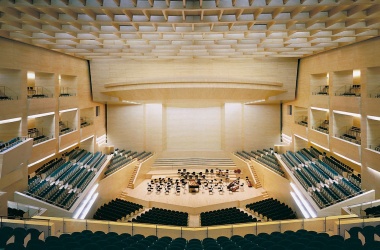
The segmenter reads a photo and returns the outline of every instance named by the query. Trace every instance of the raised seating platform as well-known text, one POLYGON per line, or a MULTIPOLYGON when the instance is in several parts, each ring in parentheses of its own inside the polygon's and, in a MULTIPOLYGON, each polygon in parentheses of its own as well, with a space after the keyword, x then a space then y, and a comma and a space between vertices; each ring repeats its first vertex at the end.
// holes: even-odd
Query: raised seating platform
POLYGON ((157 158, 153 165, 153 168, 166 167, 186 167, 190 168, 199 167, 223 167, 232 168, 237 166, 235 164, 231 159, 227 158, 207 158, 194 157, 190 157, 186 158, 157 158))

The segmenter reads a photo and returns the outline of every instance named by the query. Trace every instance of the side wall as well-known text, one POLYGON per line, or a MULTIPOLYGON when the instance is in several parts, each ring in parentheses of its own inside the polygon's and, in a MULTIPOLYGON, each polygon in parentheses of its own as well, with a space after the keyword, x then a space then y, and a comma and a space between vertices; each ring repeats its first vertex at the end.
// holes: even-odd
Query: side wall
MULTIPOLYGON (((62 139, 68 141, 65 146, 74 144, 78 147, 81 143, 88 144, 89 140, 96 141, 96 137, 106 133, 105 122, 105 105, 92 101, 89 70, 87 61, 37 47, 0 38, 0 85, 5 85, 8 92, 15 99, 8 101, 1 101, 0 108, 0 120, 4 120, 21 117, 21 121, 9 123, 9 131, 18 131, 9 135, 8 130, 2 130, 8 126, 0 127, 0 140, 11 137, 28 135, 28 126, 37 126, 37 120, 27 116, 49 113, 48 116, 38 118, 43 127, 50 126, 43 131, 50 131, 48 135, 55 138, 33 146, 31 156, 28 162, 29 167, 22 179, 23 185, 17 185, 16 190, 23 191, 27 185, 28 175, 44 163, 55 157, 60 157, 64 146, 59 144, 62 139), (74 139, 69 136, 59 136, 59 124, 61 110, 76 109, 72 113, 77 116, 73 125, 77 130, 74 139), (50 98, 27 98, 28 72, 34 72, 36 76, 35 80, 49 89, 50 98), (68 97, 60 97, 62 82, 67 81, 71 83, 70 88, 75 95, 68 97), (91 125, 85 129, 80 129, 80 117, 91 115, 91 125), (100 116, 95 114, 96 106, 100 108, 100 116), (85 111, 86 115, 81 114, 81 110, 85 111), (47 158, 39 163, 35 163, 45 158, 47 158), (48 83, 44 85, 45 78, 48 83)), ((100 150, 97 144, 93 143, 92 150, 100 150)))
POLYGON ((362 188, 367 190, 376 189, 376 198, 380 198, 380 152, 370 149, 371 141, 375 141, 379 138, 380 116, 380 98, 371 98, 372 90, 379 90, 380 74, 378 73, 380 68, 380 37, 369 40, 301 59, 300 66, 296 101, 289 102, 283 105, 283 133, 292 137, 291 149, 296 150, 305 145, 322 146, 321 150, 328 151, 333 155, 342 160, 362 175, 362 188), (352 113, 359 117, 358 122, 349 125, 361 126, 361 145, 347 142, 335 137, 339 124, 333 124, 338 122, 345 123, 335 111, 342 111, 352 113), (310 107, 315 107, 321 109, 326 113, 330 123, 329 127, 330 131, 329 135, 312 130, 310 116, 310 107), (351 97, 335 96, 340 86, 342 79, 348 84, 360 84, 361 97, 351 97), (329 94, 321 96, 312 95, 313 87, 324 84, 329 85, 329 94), (295 123, 300 112, 305 112, 309 117, 309 124, 307 128, 295 123), (359 81, 353 79, 353 70, 360 70, 361 75, 359 81), (290 104, 292 108, 292 115, 288 114, 290 104), (338 152, 348 160, 335 155, 338 152), (353 161, 359 162, 356 165, 353 161), (367 117, 369 114, 372 118, 367 117))
POLYGON ((181 108, 157 104, 135 105, 108 105, 108 143, 113 145, 117 148, 122 148, 140 151, 151 151, 158 152, 175 150, 180 151, 199 151, 204 150, 215 151, 222 150, 229 152, 245 149, 249 150, 267 148, 280 141, 280 105, 245 105, 237 103, 226 103, 225 105, 199 108, 181 108))
POLYGON ((91 70, 93 85, 94 100, 108 102, 119 102, 118 98, 111 97, 101 93, 106 90, 104 84, 115 83, 122 83, 135 84, 141 82, 174 81, 180 79, 197 79, 208 83, 211 79, 215 80, 219 79, 233 82, 237 80, 243 81, 273 82, 282 83, 284 88, 289 91, 280 95, 269 98, 271 100, 293 100, 295 96, 295 82, 297 66, 297 59, 291 58, 262 58, 240 59, 189 59, 167 60, 129 60, 123 59, 95 60, 91 60, 91 70))

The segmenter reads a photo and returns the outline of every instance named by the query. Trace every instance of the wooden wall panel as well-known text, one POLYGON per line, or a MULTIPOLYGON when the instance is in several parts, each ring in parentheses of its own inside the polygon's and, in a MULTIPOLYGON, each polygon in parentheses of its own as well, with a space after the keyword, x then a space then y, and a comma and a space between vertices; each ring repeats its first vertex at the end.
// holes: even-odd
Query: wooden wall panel
MULTIPOLYGON (((373 115, 378 116, 379 112, 377 110, 378 103, 377 99, 368 99, 369 91, 368 84, 372 86, 375 80, 380 81, 372 69, 377 69, 380 65, 380 38, 378 37, 369 40, 307 57, 300 60, 300 68, 296 101, 286 103, 283 108, 283 133, 290 135, 294 133, 292 129, 294 120, 293 115, 286 115, 287 106, 290 105, 301 107, 306 107, 315 106, 330 109, 330 130, 333 126, 335 131, 331 131, 329 136, 331 155, 337 150, 341 154, 361 163, 362 181, 362 187, 368 190, 372 188, 376 188, 376 198, 380 198, 380 189, 374 185, 378 180, 377 174, 369 169, 371 164, 374 162, 372 159, 376 153, 364 153, 366 146, 368 137, 367 132, 366 115, 373 115), (310 91, 311 75, 323 75, 330 74, 330 87, 334 87, 334 82, 338 87, 339 81, 338 77, 346 72, 347 78, 351 78, 350 72, 356 69, 361 69, 361 97, 335 97, 333 91, 330 91, 330 102, 329 107, 323 104, 324 100, 328 101, 326 97, 311 96, 310 91), (362 141, 362 146, 357 146, 332 138, 337 130, 337 124, 333 124, 335 121, 332 109, 336 109, 351 112, 360 113, 361 117, 362 141)), ((359 168, 355 164, 351 163, 355 169, 359 168)), ((357 80, 353 80, 347 84, 352 84, 357 80)))
MULTIPOLYGON (((55 112, 55 125, 51 128, 53 132, 49 132, 48 137, 53 133, 58 139, 58 117, 59 75, 63 75, 76 77, 77 96, 66 100, 61 97, 60 100, 68 106, 78 109, 100 107, 101 115, 94 118, 94 125, 93 134, 99 136, 105 134, 105 110, 103 104, 93 102, 91 94, 89 71, 87 61, 45 49, 2 38, 0 38, 0 74, 6 74, 0 78, 10 80, 17 89, 14 92, 18 95, 18 100, 10 101, 2 101, 0 105, 0 119, 8 119, 18 117, 22 117, 22 121, 8 129, 4 134, 15 134, 11 131, 17 131, 17 135, 27 135, 28 122, 26 117, 29 115, 51 112, 55 112), (48 84, 53 93, 54 98, 39 99, 27 100, 27 88, 28 84, 27 75, 28 71, 37 72, 37 80, 42 84, 48 84), (68 104, 69 100, 75 98, 77 102, 68 104)), ((59 140, 55 140, 56 144, 53 150, 58 156, 59 140)), ((79 132, 74 135, 76 136, 69 141, 79 141, 79 132)), ((43 152, 38 152, 34 150, 32 155, 47 155, 43 152)), ((79 130, 79 119, 76 119, 74 126, 79 130)), ((39 147, 35 150, 45 150, 44 147, 39 147)), ((12 86, 12 83, 7 83, 7 87, 12 86)), ((39 160, 33 157, 32 161, 39 160)), ((1 141, 7 138, 0 138, 1 141)), ((26 183, 26 179, 22 180, 26 183)))
POLYGON ((145 150, 153 152, 159 152, 163 151, 163 135, 162 137, 163 131, 163 108, 162 104, 146 104, 145 107, 145 150))
POLYGON ((104 84, 111 83, 129 83, 167 81, 177 81, 181 79, 196 79, 201 82, 210 83, 219 79, 222 81, 234 81, 238 80, 250 82, 271 82, 282 83, 287 92, 269 99, 274 100, 293 100, 295 96, 295 82, 297 67, 297 59, 291 58, 255 58, 253 59, 228 59, 224 60, 204 59, 159 60, 125 60, 121 59, 95 60, 91 60, 91 74, 93 85, 94 100, 111 102, 118 101, 118 98, 106 96, 101 92, 105 90, 104 84))
POLYGON ((225 142, 224 140, 225 151, 230 152, 243 149, 243 104, 237 103, 226 103, 224 106, 224 129, 225 135, 224 133, 225 142))
POLYGON ((243 135, 244 143, 244 149, 247 150, 269 148, 276 144, 280 142, 280 105, 244 105, 244 137, 243 135))
POLYGON ((115 148, 135 150, 136 151, 144 151, 144 129, 145 125, 144 112, 144 105, 130 105, 126 106, 120 105, 109 105, 107 113, 108 114, 107 119, 108 132, 107 137, 108 144, 114 145, 115 148))

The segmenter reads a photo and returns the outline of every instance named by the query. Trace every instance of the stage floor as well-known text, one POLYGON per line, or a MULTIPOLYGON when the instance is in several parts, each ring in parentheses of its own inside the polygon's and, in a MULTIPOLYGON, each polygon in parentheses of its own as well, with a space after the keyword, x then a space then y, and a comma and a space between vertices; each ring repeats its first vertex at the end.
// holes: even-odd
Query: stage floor
POLYGON ((251 199, 262 195, 265 190, 262 188, 256 189, 247 187, 245 182, 244 190, 238 190, 237 192, 229 193, 225 187, 225 191, 222 195, 214 188, 214 194, 209 194, 208 190, 203 190, 201 187, 199 193, 189 193, 187 188, 184 190, 182 187, 179 195, 175 193, 175 189, 172 188, 169 194, 165 194, 163 190, 158 194, 154 189, 152 193, 147 191, 147 183, 150 182, 150 179, 146 179, 139 185, 133 189, 128 188, 124 190, 124 193, 133 198, 139 199, 151 202, 164 203, 169 205, 173 205, 187 207, 192 208, 203 207, 232 202, 239 202, 251 199))

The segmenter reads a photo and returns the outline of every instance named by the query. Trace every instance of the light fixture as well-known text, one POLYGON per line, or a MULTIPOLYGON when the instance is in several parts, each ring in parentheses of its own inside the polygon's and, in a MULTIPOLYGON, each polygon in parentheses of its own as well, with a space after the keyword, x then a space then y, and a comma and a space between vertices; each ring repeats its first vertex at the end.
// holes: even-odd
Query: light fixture
POLYGON ((71 109, 61 110, 58 112, 62 113, 66 112, 75 111, 79 109, 77 108, 73 108, 71 109))
POLYGON ((309 107, 312 109, 317 110, 324 111, 328 112, 328 109, 324 108, 314 107, 309 107))
POLYGON ((56 113, 54 112, 47 112, 49 113, 45 113, 33 115, 28 116, 28 119, 42 117, 46 116, 53 115, 56 113))
POLYGON ((307 211, 312 218, 316 218, 317 216, 314 210, 308 202, 303 196, 295 184, 291 182, 290 184, 292 188, 304 207, 305 207, 307 211))
POLYGON ((302 204, 297 197, 295 193, 291 191, 290 193, 292 197, 296 203, 298 207, 301 211, 305 219, 306 217, 306 219, 310 218, 310 216, 303 206, 302 204))
POLYGON ((131 101, 123 100, 122 101, 123 103, 134 104, 142 104, 140 103, 131 101))
POLYGON ((360 77, 361 73, 360 70, 353 70, 353 77, 360 77))
POLYGON ((49 158, 54 156, 56 154, 54 153, 52 154, 47 156, 43 158, 28 165, 28 167, 31 167, 49 158))
POLYGON ((95 201, 99 194, 100 193, 95 193, 92 197, 91 199, 85 208, 80 217, 80 219, 84 219, 88 213, 95 201))
POLYGON ((333 110, 334 113, 345 115, 356 117, 361 117, 361 116, 360 114, 348 112, 342 111, 333 110))
POLYGON ((105 143, 106 143, 107 136, 106 135, 106 134, 103 135, 96 138, 96 142, 99 146, 105 143))
POLYGON ((325 150, 326 151, 330 152, 330 150, 328 148, 324 147, 319 144, 316 143, 312 141, 310 141, 311 143, 325 150))
POLYGON ((4 120, 0 120, 0 124, 12 123, 13 122, 21 121, 21 117, 17 117, 17 118, 8 119, 4 120))
POLYGON ((283 133, 281 134, 282 140, 282 141, 288 144, 290 144, 292 141, 292 137, 287 135, 283 133))
POLYGON ((84 200, 83 200, 81 204, 77 209, 73 216, 74 219, 78 219, 80 215, 90 200, 92 196, 96 190, 99 185, 98 183, 94 185, 86 196, 84 200))
POLYGON ((35 79, 35 72, 29 71, 27 73, 27 79, 35 79))
POLYGON ((308 141, 308 139, 296 134, 293 135, 305 141, 308 141))
POLYGON ((68 149, 77 145, 79 144, 77 143, 75 143, 71 145, 67 147, 66 147, 63 149, 62 149, 59 151, 60 153, 68 149))
POLYGON ((88 137, 81 140, 80 142, 83 142, 89 139, 94 137, 94 135, 92 135, 88 137))
POLYGON ((335 152, 333 153, 340 157, 349 161, 360 166, 361 166, 361 163, 355 161, 349 158, 338 153, 335 152))
POLYGON ((369 170, 374 174, 378 176, 379 178, 380 176, 380 172, 370 167, 367 167, 368 169, 369 170))
POLYGON ((380 117, 374 116, 367 116, 367 119, 376 120, 376 121, 380 121, 380 117))
POLYGON ((244 105, 257 103, 264 102, 266 101, 266 99, 259 99, 261 100, 257 100, 249 102, 243 103, 246 104, 244 105))

